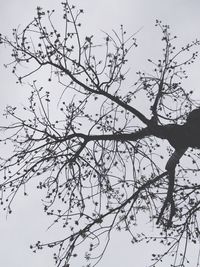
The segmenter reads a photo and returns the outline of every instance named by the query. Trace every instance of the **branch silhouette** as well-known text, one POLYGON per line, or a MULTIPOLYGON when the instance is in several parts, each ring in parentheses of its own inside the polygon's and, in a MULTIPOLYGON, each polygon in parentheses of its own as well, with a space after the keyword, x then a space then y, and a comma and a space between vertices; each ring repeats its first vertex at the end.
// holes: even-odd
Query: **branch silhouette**
POLYGON ((193 91, 184 88, 183 81, 187 78, 186 70, 195 60, 198 54, 195 50, 200 43, 198 39, 180 48, 176 47, 176 37, 171 34, 169 26, 157 20, 156 27, 161 31, 163 48, 161 58, 157 60, 148 59, 152 72, 139 71, 134 75, 129 69, 129 55, 138 46, 135 35, 128 36, 123 26, 117 31, 105 34, 100 45, 94 35, 85 36, 81 31, 81 16, 84 11, 65 1, 61 3, 64 23, 58 31, 56 27, 54 11, 45 11, 38 6, 36 17, 23 29, 13 29, 12 39, 0 34, 0 43, 11 51, 12 60, 5 65, 11 69, 19 85, 26 84, 31 90, 27 105, 20 107, 7 106, 4 115, 7 123, 0 125, 0 142, 2 146, 9 145, 10 155, 0 154, 0 177, 1 205, 6 212, 11 213, 15 197, 23 191, 26 196, 31 181, 36 182, 36 189, 46 193, 43 201, 45 213, 53 218, 52 227, 56 224, 68 230, 63 232, 63 239, 47 242, 38 242, 31 247, 34 251, 46 247, 55 248, 54 258, 56 266, 68 266, 77 255, 80 246, 84 246, 86 264, 93 266, 101 259, 108 245, 113 230, 126 231, 130 234, 133 243, 154 239, 167 247, 166 253, 152 256, 155 264, 165 256, 171 254, 183 264, 187 257, 181 251, 183 240, 198 241, 200 231, 198 223, 199 193, 199 186, 194 177, 200 170, 199 164, 200 132, 199 122, 200 115, 199 102, 193 98, 193 91), (141 213, 148 222, 157 223, 161 233, 159 237, 150 238, 142 233, 135 233, 136 225, 140 223, 141 213), (40 75, 53 85, 48 91, 39 85, 40 75), (188 159, 186 163, 180 165, 179 161, 183 156, 188 159), (63 93, 58 93, 61 86, 63 93), (163 170, 166 162, 166 171, 163 170))

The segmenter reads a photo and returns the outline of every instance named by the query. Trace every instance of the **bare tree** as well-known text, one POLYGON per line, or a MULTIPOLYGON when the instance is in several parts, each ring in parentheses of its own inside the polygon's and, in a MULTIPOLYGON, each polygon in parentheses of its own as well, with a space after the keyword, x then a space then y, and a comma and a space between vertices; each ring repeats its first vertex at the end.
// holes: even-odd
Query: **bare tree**
POLYGON ((12 209, 12 203, 19 191, 23 189, 26 195, 26 185, 34 178, 37 182, 37 188, 46 192, 46 200, 44 204, 44 211, 53 217, 53 223, 68 229, 63 232, 63 238, 49 243, 39 242, 31 247, 34 251, 46 247, 55 247, 54 258, 57 266, 69 266, 70 260, 78 255, 77 249, 84 241, 88 246, 85 256, 89 266, 98 262, 104 254, 114 230, 124 230, 130 233, 133 242, 156 240, 168 247, 164 254, 153 254, 153 267, 166 255, 172 255, 175 259, 171 266, 184 266, 187 260, 187 248, 188 242, 198 243, 200 230, 198 221, 200 204, 199 193, 200 186, 195 177, 199 172, 199 155, 200 140, 198 140, 198 115, 194 125, 194 116, 187 114, 198 107, 198 102, 191 98, 192 91, 183 88, 182 82, 187 78, 185 68, 193 62, 198 54, 193 50, 200 42, 196 40, 179 49, 174 46, 176 36, 171 36, 169 27, 156 20, 156 26, 162 31, 163 55, 158 61, 148 60, 152 67, 152 73, 137 72, 137 81, 128 90, 125 84, 128 74, 128 53, 137 46, 135 35, 128 37, 122 26, 119 33, 106 34, 101 44, 96 44, 94 36, 83 36, 80 32, 80 15, 84 12, 64 1, 62 5, 63 11, 63 29, 56 29, 54 21, 54 10, 45 12, 38 6, 36 16, 23 30, 13 29, 13 39, 1 35, 0 42, 12 49, 12 61, 8 64, 20 83, 25 82, 27 77, 35 75, 42 69, 49 71, 49 81, 56 80, 64 87, 59 103, 58 120, 54 120, 50 94, 34 80, 31 85, 32 90, 28 106, 23 108, 23 115, 19 108, 7 106, 5 115, 11 123, 1 127, 2 137, 0 142, 13 144, 13 151, 10 157, 1 159, 0 169, 1 173, 1 205, 10 213, 12 209), (152 224, 156 223, 160 230, 160 237, 148 237, 141 233, 134 234, 139 214, 144 214, 152 224), (183 154, 189 159, 180 166, 179 161, 183 154), (161 138, 168 140, 171 146, 162 146, 161 138), (142 111, 139 106, 140 101, 145 101, 146 109, 142 111), (28 66, 29 71, 21 75, 23 65, 28 66), (163 160, 167 163, 165 171, 163 167, 163 160))

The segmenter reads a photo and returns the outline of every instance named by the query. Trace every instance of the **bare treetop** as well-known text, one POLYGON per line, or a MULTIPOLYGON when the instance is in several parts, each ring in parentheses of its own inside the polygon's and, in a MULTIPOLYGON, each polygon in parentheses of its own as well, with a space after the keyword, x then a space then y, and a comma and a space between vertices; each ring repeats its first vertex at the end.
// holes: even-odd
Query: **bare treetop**
POLYGON ((167 252, 162 255, 153 254, 153 266, 166 255, 173 254, 176 259, 173 266, 185 266, 187 241, 196 243, 199 239, 198 213, 199 207, 199 186, 194 177, 199 171, 198 161, 200 155, 197 147, 200 147, 200 118, 198 110, 198 101, 192 98, 192 91, 184 88, 182 81, 187 78, 186 69, 196 58, 198 54, 195 50, 199 43, 198 39, 178 49, 174 46, 176 36, 171 35, 169 26, 157 20, 155 25, 161 31, 163 47, 162 58, 156 61, 148 59, 152 67, 152 73, 137 72, 138 79, 132 82, 131 90, 124 82, 134 77, 129 69, 128 56, 137 46, 136 35, 129 36, 121 25, 119 32, 106 33, 101 43, 97 42, 95 35, 84 36, 81 30, 81 16, 84 12, 65 1, 62 4, 63 11, 62 26, 56 27, 54 11, 45 11, 38 6, 36 17, 23 29, 14 29, 12 38, 1 35, 0 42, 11 49, 12 61, 7 64, 16 76, 19 83, 26 83, 32 77, 39 76, 31 84, 31 93, 28 106, 23 107, 23 114, 18 107, 7 106, 4 116, 8 117, 8 125, 1 126, 2 136, 1 145, 11 143, 13 148, 12 155, 6 159, 1 155, 0 169, 1 173, 0 188, 2 194, 1 201, 5 210, 12 213, 12 204, 16 195, 23 189, 26 196, 30 179, 35 179, 37 188, 46 192, 46 198, 44 202, 44 211, 53 217, 53 223, 68 229, 63 231, 63 239, 46 243, 38 242, 32 246, 33 250, 49 247, 55 247, 54 258, 57 266, 69 266, 71 259, 78 256, 78 247, 83 244, 87 246, 85 258, 88 262, 87 266, 93 266, 101 259, 110 240, 111 234, 115 229, 129 231, 133 243, 149 239, 141 233, 135 234, 135 228, 141 213, 152 223, 156 223, 160 230, 158 241, 167 246, 167 252), (59 99, 59 110, 55 106, 51 94, 45 87, 39 87, 38 82, 42 68, 49 73, 49 82, 57 82, 64 87, 59 99), (179 165, 179 160, 184 155, 188 157, 187 164, 179 165), (167 139, 171 147, 163 147, 161 139, 167 139), (148 103, 146 109, 142 108, 142 102, 148 103), (163 162, 166 163, 166 170, 163 169, 163 162), (176 150, 172 155, 172 147, 176 150), (183 249, 186 253, 179 254, 183 249))

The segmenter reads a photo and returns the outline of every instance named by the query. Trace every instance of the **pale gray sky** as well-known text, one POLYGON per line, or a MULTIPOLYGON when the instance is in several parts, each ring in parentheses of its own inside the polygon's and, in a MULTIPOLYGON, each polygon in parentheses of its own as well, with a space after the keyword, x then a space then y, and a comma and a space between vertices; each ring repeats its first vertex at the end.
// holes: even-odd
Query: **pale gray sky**
MULTIPOLYGON (((133 57, 131 64, 134 72, 139 69, 145 69, 146 65, 146 58, 158 57, 161 53, 161 34, 154 26, 156 18, 170 25, 173 33, 179 37, 177 45, 181 45, 190 41, 196 38, 200 38, 200 0, 194 0, 118 0, 70 0, 85 11, 82 30, 88 33, 98 35, 102 35, 101 30, 109 32, 113 29, 118 29, 121 23, 123 24, 128 33, 132 34, 142 28, 137 36, 139 47, 133 57)), ((16 202, 14 213, 6 219, 4 213, 0 212, 0 234, 1 238, 0 249, 0 266, 9 267, 13 266, 18 267, 54 267, 53 262, 48 252, 43 251, 35 255, 29 250, 29 244, 51 235, 50 232, 46 232, 48 225, 48 220, 42 212, 42 207, 40 203, 38 195, 31 195, 26 199, 22 198, 18 198, 16 202)), ((11 29, 15 28, 19 25, 26 25, 33 17, 37 6, 57 9, 61 1, 55 0, 1 0, 0 9, 0 32, 11 36, 11 29)), ((113 266, 118 267, 124 266, 129 267, 135 266, 140 267, 145 267, 148 261, 144 261, 144 255, 150 254, 149 247, 141 245, 134 247, 128 244, 128 239, 124 233, 115 236, 111 247, 107 252, 99 267, 113 266)), ((11 103, 21 103, 26 96, 29 89, 17 86, 14 78, 9 70, 5 69, 2 65, 7 62, 8 53, 1 46, 0 51, 0 75, 1 79, 0 98, 0 111, 2 111, 5 105, 11 103)), ((188 82, 188 86, 198 90, 199 86, 199 76, 200 58, 192 67, 190 71, 191 77, 188 82)), ((81 267, 81 264, 73 267, 81 267)))

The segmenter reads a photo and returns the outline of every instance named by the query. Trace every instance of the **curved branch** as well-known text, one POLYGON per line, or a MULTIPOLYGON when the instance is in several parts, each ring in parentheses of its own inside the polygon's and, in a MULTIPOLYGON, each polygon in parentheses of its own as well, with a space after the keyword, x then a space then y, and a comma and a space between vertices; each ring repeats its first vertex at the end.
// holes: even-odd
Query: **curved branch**
POLYGON ((133 107, 123 102, 119 97, 112 95, 107 92, 103 90, 99 87, 97 89, 99 90, 95 90, 91 88, 79 80, 68 70, 61 65, 59 63, 59 65, 52 62, 47 62, 47 64, 48 64, 55 67, 56 69, 60 69, 62 71, 68 76, 77 84, 79 85, 87 91, 98 95, 102 95, 111 100, 128 111, 129 111, 141 120, 144 124, 149 125, 151 124, 151 121, 147 118, 139 111, 133 107))
POLYGON ((164 212, 168 206, 169 204, 170 206, 170 211, 169 218, 167 224, 167 228, 169 228, 171 226, 173 217, 175 214, 175 205, 173 195, 174 189, 175 175, 175 171, 176 167, 179 162, 180 159, 183 155, 186 152, 187 148, 185 148, 176 150, 175 151, 169 159, 166 165, 166 169, 168 174, 168 181, 169 179, 167 195, 158 217, 156 224, 159 224, 160 221, 163 216, 164 212))

